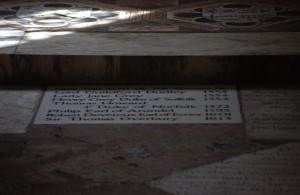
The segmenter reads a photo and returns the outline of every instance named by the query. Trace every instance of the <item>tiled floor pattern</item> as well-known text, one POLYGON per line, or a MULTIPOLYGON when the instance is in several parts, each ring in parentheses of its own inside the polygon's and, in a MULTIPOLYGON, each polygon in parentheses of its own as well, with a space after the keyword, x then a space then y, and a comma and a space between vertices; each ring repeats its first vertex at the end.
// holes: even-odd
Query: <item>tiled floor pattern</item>
POLYGON ((112 31, 137 32, 141 31, 156 32, 168 31, 181 32, 227 32, 280 31, 298 31, 298 25, 300 17, 300 10, 299 5, 289 1, 284 4, 274 1, 241 2, 234 0, 223 2, 217 0, 211 1, 196 1, 191 3, 188 1, 169 1, 119 1, 115 2, 87 1, 83 1, 76 3, 70 1, 60 2, 38 2, 40 1, 21 3, 22 2, 7 3, 3 3, 0 12, 1 21, 7 26, 27 31, 46 30, 69 30, 99 32, 112 31), (156 9, 163 6, 164 8, 156 9), (149 21, 151 25, 147 24, 149 21), (154 8, 149 10, 148 8, 154 8))

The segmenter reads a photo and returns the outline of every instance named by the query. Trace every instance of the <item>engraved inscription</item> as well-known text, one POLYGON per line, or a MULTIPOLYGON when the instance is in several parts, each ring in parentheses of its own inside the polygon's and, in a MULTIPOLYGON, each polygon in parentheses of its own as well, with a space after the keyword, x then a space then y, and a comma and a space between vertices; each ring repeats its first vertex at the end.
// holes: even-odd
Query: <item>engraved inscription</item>
POLYGON ((250 137, 255 139, 278 140, 293 140, 300 139, 300 90, 294 89, 258 89, 254 90, 241 90, 241 96, 244 112, 246 127, 247 132, 250 137))
POLYGON ((64 124, 91 123, 95 124, 108 123, 240 123, 241 119, 238 100, 236 90, 230 87, 210 87, 204 88, 190 87, 176 87, 172 88, 166 87, 156 87, 148 88, 140 87, 136 88, 112 87, 84 87, 80 88, 74 87, 65 88, 61 87, 51 88, 47 90, 39 111, 35 120, 35 124, 64 124))
POLYGON ((243 195, 256 194, 288 194, 295 195, 299 194, 300 188, 300 143, 292 143, 291 144, 283 145, 272 149, 261 151, 251 154, 247 154, 220 162, 214 163, 203 167, 199 167, 176 173, 164 178, 151 182, 152 186, 176 194, 203 194, 207 195, 220 194, 243 195))

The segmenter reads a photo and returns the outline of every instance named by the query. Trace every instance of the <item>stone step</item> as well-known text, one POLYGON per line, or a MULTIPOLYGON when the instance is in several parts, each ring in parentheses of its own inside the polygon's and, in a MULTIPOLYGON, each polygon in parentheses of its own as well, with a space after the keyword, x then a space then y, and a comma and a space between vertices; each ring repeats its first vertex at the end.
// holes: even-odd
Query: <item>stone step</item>
POLYGON ((136 3, 128 1, 89 1, 85 0, 77 1, 66 0, 62 2, 55 0, 47 2, 37 0, 25 1, 11 1, 7 0, 1 4, 0 13, 0 83, 5 84, 142 84, 219 84, 232 83, 236 84, 251 83, 299 83, 298 68, 300 48, 299 34, 300 9, 299 2, 292 0, 281 2, 274 0, 259 1, 250 3, 230 1, 190 1, 180 0, 155 2, 143 1, 136 3))
POLYGON ((122 0, 47 0, 28 0, 24 1, 6 0, 0 2, 0 173, 0 194, 53 194, 71 192, 93 194, 100 191, 105 194, 168 194, 172 193, 239 194, 280 194, 284 193, 299 194, 299 146, 300 134, 299 112, 300 92, 299 88, 300 20, 300 5, 298 0, 257 0, 249 2, 233 0, 122 0), (143 109, 136 111, 138 107, 128 110, 141 100, 143 109), (70 121, 70 114, 75 113, 77 122, 70 121), (100 123, 109 117, 112 123, 100 123), (45 85, 54 84, 59 86, 49 86, 46 91, 45 85), (212 90, 220 87, 224 90, 212 90))
POLYGON ((299 75, 300 33, 286 33, 282 32, 274 33, 171 33, 90 33, 68 32, 33 32, 24 34, 19 31, 6 30, 6 35, 2 36, 6 38, 3 42, 10 46, 1 49, 0 82, 6 84, 142 84, 221 84, 232 83, 236 84, 245 83, 297 83, 300 79, 299 75), (7 31, 11 33, 12 42, 7 41, 7 31))

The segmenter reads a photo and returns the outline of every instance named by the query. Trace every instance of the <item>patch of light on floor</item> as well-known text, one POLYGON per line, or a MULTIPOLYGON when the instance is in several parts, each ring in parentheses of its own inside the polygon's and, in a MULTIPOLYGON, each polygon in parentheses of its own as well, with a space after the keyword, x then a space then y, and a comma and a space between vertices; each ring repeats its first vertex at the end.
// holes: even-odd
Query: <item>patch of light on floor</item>
POLYGON ((0 44, 0 48, 6 48, 11 47, 15 45, 16 45, 16 41, 14 40, 8 41, 10 40, 6 41, 5 41, 0 44))
POLYGON ((99 27, 105 25, 110 25, 116 23, 123 23, 134 22, 138 17, 142 17, 151 13, 151 11, 141 10, 132 11, 124 10, 109 10, 111 9, 94 11, 90 7, 82 8, 84 7, 60 8, 56 7, 52 8, 44 7, 36 7, 27 6, 19 8, 21 9, 14 15, 0 17, 0 26, 14 26, 15 29, 21 29, 21 31, 17 30, 17 32, 13 31, 5 32, 0 30, 0 37, 1 41, 0 48, 4 48, 17 45, 23 35, 23 31, 31 32, 29 31, 52 30, 61 30, 64 32, 34 33, 22 38, 22 42, 18 44, 26 44, 31 42, 29 41, 44 40, 65 35, 73 34, 74 30, 78 30, 99 27))
POLYGON ((23 41, 24 44, 24 41, 29 42, 27 41, 42 40, 48 39, 59 36, 63 36, 73 34, 73 32, 69 31, 60 31, 58 32, 50 32, 52 33, 45 32, 41 33, 39 32, 27 34, 26 38, 23 41))
POLYGON ((9 47, 14 46, 19 42, 19 36, 20 38, 23 34, 23 32, 22 31, 18 31, 13 29, 0 29, 0 42, 1 40, 0 48, 5 48, 9 47))
MULTIPOLYGON (((98 26, 111 24, 119 22, 126 22, 132 20, 134 20, 134 18, 139 17, 143 15, 146 15, 151 13, 151 11, 130 11, 132 12, 118 10, 116 11, 112 11, 118 16, 112 17, 110 17, 102 19, 103 20, 99 19, 98 20, 97 22, 85 22, 72 24, 72 22, 68 27, 68 28, 75 29, 89 28, 96 27, 98 26)), ((103 11, 103 13, 107 13, 107 11, 103 11)))

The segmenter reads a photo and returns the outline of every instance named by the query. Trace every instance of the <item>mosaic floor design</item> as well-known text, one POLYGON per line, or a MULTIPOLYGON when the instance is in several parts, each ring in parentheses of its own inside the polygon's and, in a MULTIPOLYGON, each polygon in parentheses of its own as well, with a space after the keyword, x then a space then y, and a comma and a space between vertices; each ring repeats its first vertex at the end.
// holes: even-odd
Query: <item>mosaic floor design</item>
POLYGON ((288 1, 283 4, 273 0, 241 3, 240 1, 230 0, 225 2, 220 0, 191 2, 191 1, 174 1, 169 0, 160 2, 156 1, 150 2, 145 0, 140 3, 140 7, 137 7, 138 3, 134 1, 79 1, 76 3, 69 1, 62 2, 56 1, 43 2, 45 1, 30 1, 26 2, 14 1, 9 1, 1 4, 0 11, 0 17, 1 27, 9 27, 27 31, 46 30, 72 30, 98 32, 119 31, 132 32, 147 31, 151 32, 162 31, 185 32, 228 32, 275 31, 299 31, 300 27, 300 3, 291 3, 294 1, 288 1))

